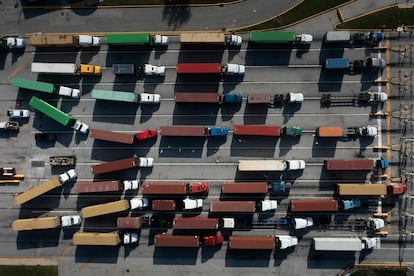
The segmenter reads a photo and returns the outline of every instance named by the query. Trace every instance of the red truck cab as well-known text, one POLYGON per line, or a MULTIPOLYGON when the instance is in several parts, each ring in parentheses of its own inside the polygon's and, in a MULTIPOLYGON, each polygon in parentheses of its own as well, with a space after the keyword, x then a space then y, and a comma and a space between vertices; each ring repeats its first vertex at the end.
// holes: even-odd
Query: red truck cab
POLYGON ((190 189, 190 193, 199 193, 208 192, 209 190, 209 186, 207 182, 191 182, 189 183, 190 189))
POLYGON ((146 140, 157 136, 157 130, 155 128, 151 128, 153 129, 150 129, 142 131, 138 131, 136 135, 137 140, 140 141, 146 140))
POLYGON ((406 184, 400 183, 391 183, 389 186, 390 192, 391 194, 396 195, 400 195, 405 193, 407 189, 406 184))
POLYGON ((221 245, 223 241, 223 237, 221 233, 217 233, 216 235, 203 236, 203 246, 209 247, 212 246, 221 245))

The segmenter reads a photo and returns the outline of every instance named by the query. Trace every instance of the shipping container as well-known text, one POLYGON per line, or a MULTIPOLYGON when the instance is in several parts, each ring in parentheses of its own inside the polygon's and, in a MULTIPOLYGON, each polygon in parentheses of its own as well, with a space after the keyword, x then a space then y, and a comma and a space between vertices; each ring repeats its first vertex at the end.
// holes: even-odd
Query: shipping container
POLYGON ((73 235, 73 244, 76 245, 93 245, 112 246, 116 246, 122 243, 118 233, 117 232, 103 233, 82 232, 78 232, 73 235))
POLYGON ((126 217, 118 217, 117 220, 117 228, 120 229, 140 229, 142 225, 142 217, 138 216, 139 217, 134 217, 128 216, 126 217))
POLYGON ((38 98, 34 96, 30 99, 29 105, 37 110, 53 119, 59 123, 65 126, 69 126, 73 124, 74 122, 74 118, 68 114, 65 113, 59 109, 38 98))
POLYGON ((78 45, 78 39, 76 36, 68 34, 50 34, 44 35, 40 34, 38 35, 30 35, 29 38, 29 44, 33 46, 40 47, 65 46, 70 47, 74 47, 78 45))
POLYGON ((134 157, 123 159, 105 163, 103 163, 91 166, 91 171, 93 175, 99 174, 116 171, 131 168, 140 166, 139 165, 139 161, 138 159, 135 155, 134 157))
POLYGON ((266 94, 256 94, 248 95, 248 104, 270 104, 271 96, 269 93, 264 93, 266 94))
POLYGON ((251 31, 249 35, 249 42, 258 43, 287 43, 296 41, 296 33, 294 32, 269 31, 264 32, 260 31, 251 31))
POLYGON ((299 200, 290 200, 290 208, 292 212, 336 212, 339 210, 338 201, 333 199, 303 199, 299 200))
POLYGON ((189 193, 189 184, 184 182, 173 182, 169 181, 171 182, 144 182, 141 187, 143 195, 160 194, 184 195, 188 193, 189 193))
POLYGON ((89 134, 90 137, 93 138, 100 140, 115 142, 127 144, 132 144, 134 143, 135 135, 126 133, 115 132, 111 131, 94 129, 90 129, 89 134))
POLYGON ((17 77, 15 77, 11 79, 11 85, 21 88, 25 89, 38 91, 51 94, 55 93, 55 85, 49 83, 31 80, 17 77))
POLYGON ((264 194, 268 192, 268 186, 267 182, 226 182, 222 184, 221 192, 224 194, 264 194))
POLYGON ((149 34, 143 33, 131 33, 127 34, 106 34, 105 37, 105 43, 109 45, 151 45, 152 43, 152 38, 149 34))
POLYGON ((113 91, 107 90, 93 89, 91 94, 92 98, 99 100, 119 101, 124 102, 138 103, 139 101, 139 95, 133 92, 113 91))
POLYGON ((152 210, 155 211, 172 211, 176 210, 176 204, 175 200, 153 200, 152 203, 152 210))
POLYGON ((279 137, 281 133, 280 130, 282 129, 278 126, 274 126, 258 125, 234 125, 234 134, 237 135, 245 135, 262 136, 266 136, 279 137))
POLYGON ((222 71, 221 64, 219 63, 178 63, 176 66, 176 70, 177 74, 220 74, 222 71))
POLYGON ((205 43, 212 44, 225 44, 225 34, 220 32, 188 32, 184 33, 180 33, 180 41, 182 44, 197 43, 201 44, 205 43))
POLYGON ((218 230, 219 226, 219 220, 218 218, 198 217, 175 217, 173 221, 173 229, 190 229, 211 230, 218 230))
POLYGON ((205 131, 205 127, 199 126, 161 126, 160 128, 160 132, 161 136, 186 136, 199 137, 203 137, 206 135, 205 131))
POLYGON ((375 161, 374 160, 366 159, 357 159, 353 160, 325 160, 325 165, 327 170, 333 171, 342 170, 353 170, 368 171, 373 170, 375 161))
POLYGON ((34 218, 23 219, 20 219, 13 221, 12 225, 12 229, 15 231, 33 230, 46 229, 50 229, 59 227, 61 225, 61 221, 60 217, 56 216, 52 217, 34 218))
POLYGON ((231 213, 233 212, 238 213, 236 212, 245 213, 254 213, 256 209, 255 204, 256 206, 255 201, 229 201, 214 200, 210 201, 210 212, 226 212, 231 213))
POLYGON ((200 237, 195 235, 182 235, 160 234, 156 234, 154 237, 154 243, 155 247, 199 247, 200 245, 200 237))
POLYGON ((366 196, 383 196, 387 195, 387 188, 386 184, 360 184, 352 183, 354 184, 346 183, 340 183, 342 184, 337 184, 338 192, 339 195, 345 195, 366 196))
POLYGON ((49 191, 58 187, 61 187, 62 185, 59 180, 59 178, 53 178, 34 187, 16 196, 15 199, 16 204, 22 204, 27 202, 45 193, 49 192, 49 191))
POLYGON ((320 137, 343 137, 343 129, 340 127, 320 127, 318 128, 317 129, 317 136, 320 137))
POLYGON ((275 246, 275 237, 269 236, 271 237, 259 236, 230 236, 229 239, 229 249, 247 249, 254 250, 256 249, 261 250, 259 249, 268 250, 273 250, 275 246))
POLYGON ((75 186, 75 192, 78 193, 86 193, 107 192, 115 192, 123 190, 123 183, 120 182, 122 181, 100 181, 90 182, 78 181, 75 186))
POLYGON ((328 31, 326 34, 325 38, 325 42, 330 43, 337 43, 350 42, 351 38, 351 35, 349 31, 328 31))
POLYGON ((82 216, 83 218, 87 218, 99 216, 109 214, 125 211, 129 209, 130 207, 129 201, 124 199, 125 200, 120 200, 112 202, 101 204, 89 206, 85 207, 81 209, 82 216))
POLYGON ((217 93, 200 93, 192 92, 186 93, 180 92, 176 92, 175 95, 175 102, 180 103, 219 103, 220 101, 220 95, 217 93))
POLYGON ((240 171, 283 171, 287 169, 287 165, 285 161, 281 160, 239 160, 238 169, 240 171))
POLYGON ((362 247, 362 242, 360 238, 337 237, 313 237, 313 244, 316 251, 361 251, 362 247))

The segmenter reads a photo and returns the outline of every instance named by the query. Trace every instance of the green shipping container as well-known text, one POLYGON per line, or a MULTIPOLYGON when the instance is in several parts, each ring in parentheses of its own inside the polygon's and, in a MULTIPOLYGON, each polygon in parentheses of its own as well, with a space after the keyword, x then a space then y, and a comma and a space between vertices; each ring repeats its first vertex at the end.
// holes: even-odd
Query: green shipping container
POLYGON ((136 103, 140 100, 139 99, 138 95, 132 92, 113 91, 107 90, 103 90, 93 89, 92 92, 92 98, 100 100, 109 100, 114 101, 131 102, 136 103))
POLYGON ((33 96, 28 104, 32 107, 46 115, 63 125, 68 126, 72 125, 73 124, 74 118, 70 115, 65 113, 59 109, 38 98, 34 96, 33 96))
POLYGON ((249 42, 260 43, 283 43, 294 42, 296 38, 296 33, 294 32, 283 32, 270 31, 266 32, 250 32, 249 42))
POLYGON ((151 36, 148 34, 140 34, 136 33, 134 34, 106 34, 105 36, 105 40, 106 44, 111 45, 147 45, 151 44, 151 36))
POLYGON ((15 77, 11 79, 11 85, 21 88, 43 92, 48 93, 54 93, 55 91, 55 85, 49 83, 31 80, 26 79, 17 77, 15 77))

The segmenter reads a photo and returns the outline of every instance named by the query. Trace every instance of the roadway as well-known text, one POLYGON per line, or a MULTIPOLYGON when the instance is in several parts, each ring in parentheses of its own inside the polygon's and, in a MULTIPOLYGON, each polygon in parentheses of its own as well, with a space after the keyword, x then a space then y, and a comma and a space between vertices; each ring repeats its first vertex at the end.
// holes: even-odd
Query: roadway
MULTIPOLYGON (((176 274, 191 272, 197 264, 197 272, 246 273, 262 272, 299 273, 305 271, 311 275, 331 275, 349 264, 360 260, 366 263, 412 261, 413 248, 410 236, 403 252, 399 250, 399 207, 404 206, 404 199, 392 210, 391 223, 387 228, 390 233, 387 238, 382 238, 383 247, 363 256, 344 254, 310 256, 309 244, 312 236, 345 236, 364 235, 360 232, 320 227, 297 233, 302 238, 298 247, 283 253, 254 255, 250 252, 237 255, 229 252, 225 243, 222 248, 191 250, 154 250, 150 239, 156 230, 142 229, 138 247, 123 247, 111 249, 98 247, 74 247, 71 243, 71 234, 78 229, 40 231, 36 233, 13 233, 10 227, 12 221, 20 217, 73 214, 85 206, 117 199, 121 195, 78 197, 71 187, 56 190, 21 207, 13 204, 13 195, 54 176, 60 172, 51 169, 47 162, 50 155, 75 154, 78 160, 78 180, 92 180, 89 165, 129 157, 135 153, 141 156, 154 157, 154 169, 129 170, 95 178, 99 179, 186 180, 207 180, 212 187, 201 212, 207 214, 209 200, 219 197, 220 186, 223 181, 239 181, 277 179, 294 180, 294 186, 288 198, 278 197, 279 207, 277 211, 266 215, 270 220, 286 215, 289 199, 311 197, 332 197, 337 181, 361 182, 370 181, 372 173, 334 176, 323 170, 322 163, 327 158, 345 159, 378 157, 379 153, 372 150, 374 145, 400 143, 399 121, 391 117, 389 143, 387 139, 386 119, 370 120, 368 114, 373 107, 343 106, 322 109, 318 101, 323 91, 334 95, 353 96, 359 93, 374 90, 386 91, 386 85, 378 87, 371 81, 379 76, 371 73, 355 74, 328 74, 320 67, 326 57, 347 57, 352 60, 379 54, 368 48, 342 49, 321 47, 321 39, 317 37, 309 49, 279 49, 275 51, 247 48, 246 44, 239 50, 218 50, 198 51, 181 49, 175 37, 166 51, 146 51, 119 53, 111 52, 104 46, 98 51, 69 52, 65 51, 36 52, 29 46, 23 55, 11 54, 6 56, 3 69, 0 73, 0 105, 2 110, 14 107, 17 101, 19 108, 28 108, 27 101, 33 93, 20 91, 8 85, 8 80, 11 75, 36 79, 36 75, 30 73, 30 63, 34 60, 41 62, 86 62, 106 67, 101 78, 44 76, 39 79, 81 88, 83 93, 81 100, 62 99, 57 105, 94 128, 128 132, 165 125, 180 125, 193 124, 222 126, 231 128, 235 124, 259 124, 301 126, 306 131, 299 139, 277 138, 234 137, 232 133, 226 138, 179 139, 159 137, 155 140, 127 147, 121 145, 96 141, 59 125, 50 119, 32 111, 30 120, 24 123, 17 135, 2 134, 0 145, 3 160, 27 176, 20 184, 3 186, 0 196, 0 207, 2 211, 0 241, 3 245, 0 257, 42 257, 59 259, 61 275, 110 272, 118 274, 134 271, 168 274, 172 269, 176 274), (201 80, 177 77, 174 68, 177 61, 206 61, 242 63, 247 65, 245 77, 241 78, 208 78, 201 80), (303 159, 309 163, 303 172, 259 174, 242 174, 237 172, 237 159, 303 159), (173 100, 174 91, 212 91, 240 93, 245 98, 241 106, 190 105, 176 105, 173 100), (163 99, 158 107, 108 102, 94 102, 89 93, 92 87, 96 88, 159 93, 163 99), (316 127, 325 125, 360 126, 374 123, 382 127, 381 135, 373 139, 337 140, 322 141, 314 137, 316 127), (156 78, 115 78, 110 69, 112 64, 129 62, 167 65, 167 73, 164 79, 156 78), (277 108, 248 106, 246 102, 247 94, 263 93, 282 94, 290 92, 304 92, 305 100, 302 104, 277 108), (37 144, 33 136, 37 130, 58 132, 58 141, 53 145, 45 143, 37 144), (102 266, 103 261, 117 266, 102 266)), ((115 215, 105 219, 91 219, 82 224, 87 229, 114 230, 115 215)), ((401 64, 398 53, 390 52, 389 62, 394 65, 384 71, 383 75, 397 76, 400 70, 410 71, 407 63, 401 64)), ((393 98, 384 108, 390 111, 399 108, 400 103, 410 103, 407 95, 401 99, 393 98)), ((390 176, 399 176, 398 151, 391 153, 392 168, 390 176)), ((239 233, 244 234, 265 235, 274 233, 271 228, 239 233)), ((351 213, 350 219, 370 216, 368 209, 351 213)), ((397 41, 391 40, 391 47, 410 42, 404 37, 397 41)), ((413 230, 412 221, 408 220, 405 226, 407 230, 413 230)), ((409 200, 406 204, 407 212, 414 213, 409 200)), ((138 196, 139 192, 127 193, 127 197, 138 196)), ((404 136, 411 136, 409 126, 404 136)), ((390 91, 393 96, 396 90, 392 85, 390 91)), ((340 219, 345 215, 339 212, 336 217, 340 219)), ((409 195, 414 188, 409 184, 409 195)), ((389 207, 384 202, 383 211, 389 207)), ((323 216, 329 220, 335 217, 323 216)))

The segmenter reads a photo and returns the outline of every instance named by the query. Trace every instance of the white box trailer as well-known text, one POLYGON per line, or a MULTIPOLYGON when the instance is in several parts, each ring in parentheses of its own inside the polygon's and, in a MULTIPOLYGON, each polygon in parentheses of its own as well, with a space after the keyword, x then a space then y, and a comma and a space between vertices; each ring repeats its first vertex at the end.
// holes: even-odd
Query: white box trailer
POLYGON ((362 249, 362 243, 360 238, 338 237, 313 237, 313 241, 315 250, 318 251, 361 251, 362 249))

